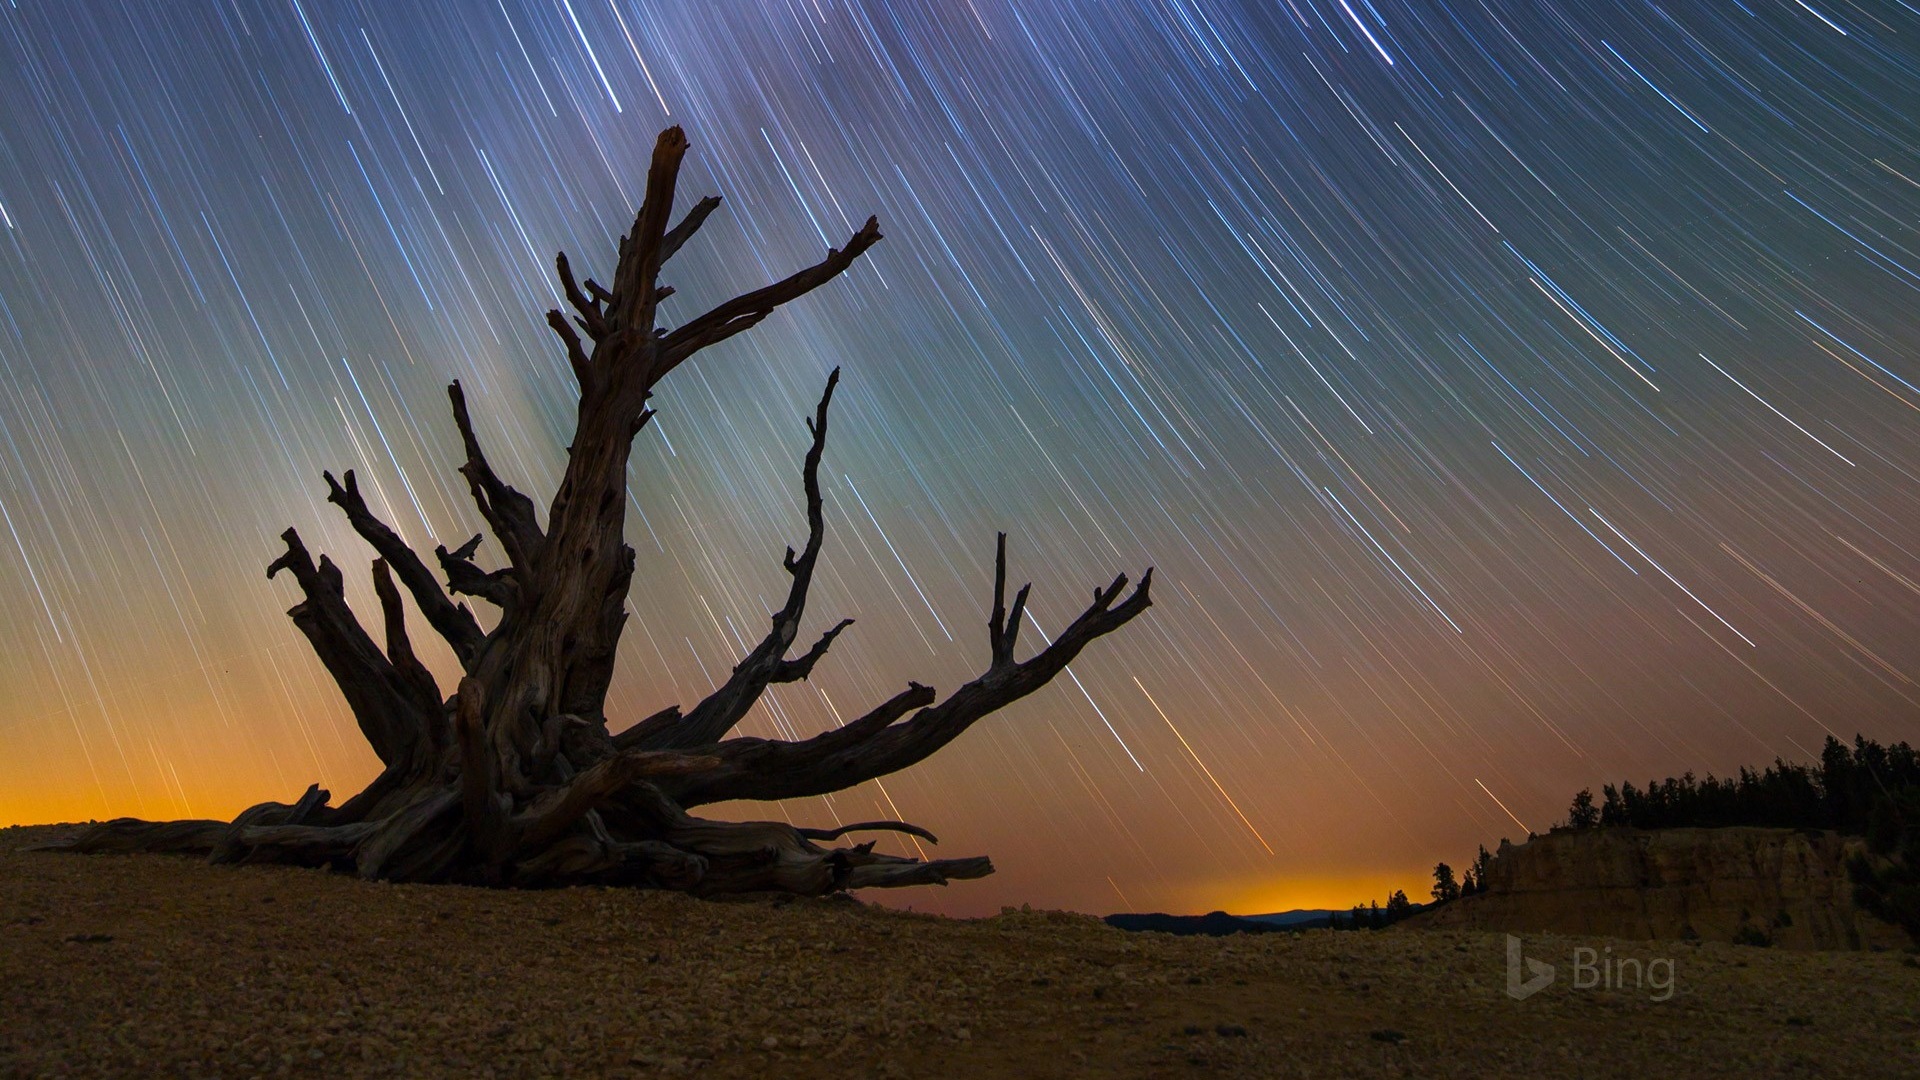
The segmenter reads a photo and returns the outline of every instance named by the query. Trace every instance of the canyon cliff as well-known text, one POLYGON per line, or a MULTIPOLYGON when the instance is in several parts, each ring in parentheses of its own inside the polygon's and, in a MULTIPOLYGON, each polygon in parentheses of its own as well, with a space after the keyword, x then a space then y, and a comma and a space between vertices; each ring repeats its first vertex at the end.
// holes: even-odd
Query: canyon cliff
POLYGON ((1782 948, 1847 950, 1907 947, 1906 933, 1855 907, 1846 862, 1865 841, 1828 831, 1747 827, 1642 829, 1612 827, 1579 830, 1559 829, 1519 845, 1503 843, 1487 872, 1486 890, 1425 911, 1406 921, 1408 928, 1601 935, 1626 939, 1666 939, 1766 943, 1782 948))

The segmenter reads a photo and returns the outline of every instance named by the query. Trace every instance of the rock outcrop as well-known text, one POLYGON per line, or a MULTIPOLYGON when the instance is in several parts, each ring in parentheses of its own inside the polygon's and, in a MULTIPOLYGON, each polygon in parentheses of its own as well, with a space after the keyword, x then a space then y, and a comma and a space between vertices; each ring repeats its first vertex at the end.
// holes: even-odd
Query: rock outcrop
POLYGON ((1900 948, 1909 944, 1904 932, 1854 907, 1846 863, 1865 841, 1826 831, 1735 827, 1640 830, 1627 828, 1561 829, 1519 845, 1503 844, 1487 874, 1487 891, 1431 909, 1406 921, 1408 928, 1602 935, 1627 939, 1692 939, 1772 945, 1794 949, 1900 948))

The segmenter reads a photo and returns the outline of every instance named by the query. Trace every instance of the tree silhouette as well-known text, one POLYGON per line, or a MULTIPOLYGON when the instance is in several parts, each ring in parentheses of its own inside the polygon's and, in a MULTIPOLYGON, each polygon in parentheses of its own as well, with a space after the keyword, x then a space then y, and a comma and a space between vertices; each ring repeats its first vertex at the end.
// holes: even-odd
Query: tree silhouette
POLYGON ((613 734, 604 711, 636 556, 623 540, 630 445, 655 412, 647 404, 660 381, 699 351, 753 328, 778 307, 832 281, 882 237, 873 218, 814 266, 726 301, 675 327, 660 325, 656 305, 672 291, 658 274, 721 203, 707 196, 669 225, 686 138, 676 126, 657 137, 641 209, 619 248, 611 286, 576 279, 563 253, 556 273, 573 314, 547 313, 580 387, 577 420, 564 477, 544 516, 487 461, 458 381, 448 391, 465 458, 459 470, 505 561, 492 571, 474 561, 482 536, 434 554, 445 583, 368 505, 352 472, 325 475, 329 498, 376 553, 371 569, 386 641, 379 647, 346 605, 342 571, 324 554, 315 561, 291 527, 267 576, 290 573, 304 597, 289 613, 337 684, 384 770, 361 792, 337 807, 316 784, 293 803, 259 803, 230 822, 112 820, 58 846, 78 851, 144 850, 201 853, 218 862, 281 862, 349 869, 367 878, 522 885, 635 884, 710 894, 773 890, 810 894, 981 877, 993 869, 986 857, 925 862, 875 853, 873 844, 821 847, 851 832, 893 830, 933 842, 926 829, 892 820, 813 830, 774 822, 721 822, 692 817, 688 809, 723 800, 778 800, 831 793, 917 764, 983 717, 1047 685, 1090 642, 1121 627, 1149 607, 1150 569, 1129 593, 1125 574, 1094 590, 1090 605, 1033 656, 1015 659, 1030 586, 1006 603, 1006 535, 998 537, 986 670, 938 703, 932 688, 915 683, 839 728, 800 742, 728 736, 770 685, 806 679, 851 619, 829 626, 802 654, 792 655, 825 533, 819 473, 838 370, 829 379, 812 418, 802 472, 808 538, 781 559, 791 586, 767 633, 713 693, 686 711, 673 706, 613 734), (446 697, 412 648, 400 588, 462 666, 456 692, 446 697), (461 594, 499 608, 498 625, 486 632, 461 594))
POLYGON ((1435 865, 1433 872, 1434 884, 1431 890, 1432 899, 1437 903, 1445 903, 1459 898, 1461 891, 1453 870, 1449 864, 1442 862, 1435 865))
MULTIPOLYGON (((1818 767, 1779 760, 1759 771, 1742 767, 1737 777, 1699 779, 1692 773, 1649 782, 1643 790, 1630 783, 1604 786, 1597 824, 1641 828, 1751 826, 1828 829, 1855 835, 1866 835, 1876 814, 1884 815, 1903 789, 1920 785, 1920 754, 1905 742, 1886 746, 1857 735, 1851 747, 1830 736, 1825 742, 1818 767)), ((1569 823, 1576 826, 1582 804, 1583 791, 1574 801, 1569 823)))
POLYGON ((1480 844, 1471 871, 1475 886, 1471 891, 1477 893, 1483 893, 1489 890, 1493 857, 1484 846, 1480 844))
POLYGON ((1567 825, 1575 830, 1591 828, 1599 824, 1601 811, 1594 804, 1593 794, 1590 789, 1582 789, 1573 799, 1570 807, 1567 825))

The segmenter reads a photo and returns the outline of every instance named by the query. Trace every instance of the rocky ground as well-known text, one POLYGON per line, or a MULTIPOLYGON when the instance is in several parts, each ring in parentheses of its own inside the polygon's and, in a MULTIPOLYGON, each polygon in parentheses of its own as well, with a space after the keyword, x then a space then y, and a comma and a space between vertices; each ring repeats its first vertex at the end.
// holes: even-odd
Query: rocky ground
POLYGON ((161 856, 78 856, 17 850, 56 834, 53 827, 0 831, 0 1073, 9 1076, 835 1076, 1508 1076, 1920 1076, 1920 961, 1902 952, 1798 953, 1739 946, 1528 937, 1526 954, 1558 965, 1558 981, 1521 1002, 1508 997, 1503 936, 1462 931, 1275 934, 1204 940, 1119 932, 1083 915, 1022 911, 977 921, 947 920, 842 901, 707 903, 676 895, 594 889, 520 893, 437 886, 390 886, 304 869, 217 866, 161 856), (1602 958, 1673 959, 1674 990, 1573 988, 1572 950, 1585 946, 1602 958))

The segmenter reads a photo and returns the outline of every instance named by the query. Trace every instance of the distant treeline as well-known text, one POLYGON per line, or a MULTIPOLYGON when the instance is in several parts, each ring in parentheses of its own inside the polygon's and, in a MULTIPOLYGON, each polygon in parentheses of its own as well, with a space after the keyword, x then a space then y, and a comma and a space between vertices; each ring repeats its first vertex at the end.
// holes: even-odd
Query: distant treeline
POLYGON ((1346 914, 1335 912, 1329 915, 1329 928, 1340 930, 1382 929, 1425 909, 1486 890, 1485 879, 1493 859, 1492 855, 1481 845, 1474 861, 1458 880, 1449 864, 1439 863, 1433 868, 1434 884, 1429 893, 1433 901, 1429 904, 1412 902, 1402 889, 1392 892, 1384 905, 1377 901, 1362 905, 1357 904, 1346 914))
POLYGON ((1330 914, 1328 924, 1331 930, 1381 929, 1417 912, 1423 906, 1413 904, 1402 890, 1394 890, 1383 907, 1378 901, 1365 905, 1356 904, 1346 915, 1336 912, 1330 914))
POLYGON ((1601 803, 1596 806, 1590 789, 1575 795, 1564 826, 1575 830, 1614 826, 1642 828, 1754 826, 1830 830, 1866 838, 1868 852, 1849 860, 1855 902, 1869 913, 1903 927, 1920 944, 1920 755, 1906 742, 1886 746, 1857 735, 1851 748, 1829 735, 1817 765, 1776 761, 1759 772, 1743 767, 1737 777, 1696 779, 1692 773, 1651 782, 1642 790, 1629 783, 1603 786, 1601 803))
POLYGON ((1851 748, 1830 735, 1817 765, 1777 761, 1760 771, 1742 767, 1737 777, 1698 779, 1690 772, 1678 778, 1652 781, 1642 790, 1629 783, 1602 786, 1602 800, 1596 807, 1591 790, 1583 790, 1573 799, 1566 825, 1575 829, 1619 825, 1642 828, 1753 826, 1825 829, 1866 837, 1889 850, 1897 845, 1897 834, 1912 813, 1903 815, 1899 792, 1920 788, 1920 755, 1905 742, 1888 747, 1858 736, 1851 748))

